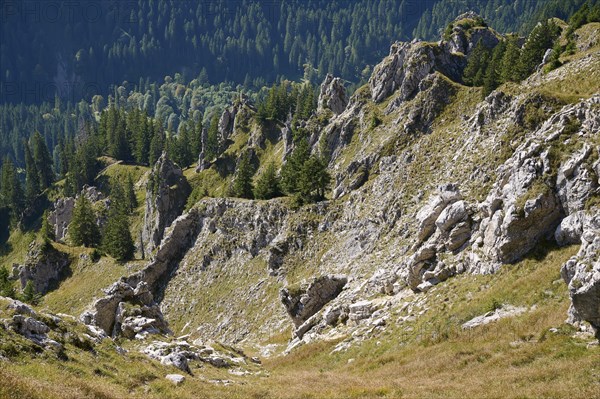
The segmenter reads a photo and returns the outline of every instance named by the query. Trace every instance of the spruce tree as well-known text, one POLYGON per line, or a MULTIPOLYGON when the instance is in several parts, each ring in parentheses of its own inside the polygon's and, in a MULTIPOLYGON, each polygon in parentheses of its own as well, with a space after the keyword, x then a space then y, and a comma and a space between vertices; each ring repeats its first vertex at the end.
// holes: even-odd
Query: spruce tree
POLYGON ((76 201, 71 222, 69 226, 69 233, 73 244, 78 246, 81 245, 88 247, 96 247, 100 242, 100 233, 96 222, 96 218, 90 202, 85 195, 80 194, 76 201))
POLYGON ((272 161, 267 166, 265 170, 259 177, 256 183, 254 191, 255 198, 259 199, 263 199, 267 200, 281 195, 280 184, 275 165, 272 161))
POLYGON ((104 251, 120 262, 126 261, 132 259, 135 248, 129 228, 128 212, 129 205, 124 191, 121 185, 117 181, 113 181, 111 185, 111 206, 109 211, 107 223, 104 232, 102 240, 102 246, 104 251))
POLYGON ((14 298, 16 297, 16 293, 13 285, 9 278, 9 274, 8 270, 4 267, 0 267, 0 296, 14 298))
POLYGON ((40 191, 40 175, 37 168, 30 150, 28 143, 25 140, 24 146, 26 170, 25 191, 25 195, 27 206, 32 206, 36 198, 40 191))
POLYGON ((501 84, 500 75, 500 69, 501 61, 503 57, 506 47, 505 43, 502 41, 497 44, 492 53, 491 59, 486 69, 483 84, 483 95, 484 97, 488 95, 501 84))
POLYGON ((39 174, 40 187, 42 190, 48 188, 54 180, 53 167, 52 169, 53 162, 45 142, 40 133, 36 131, 32 138, 32 153, 35 164, 39 174))
POLYGON ((486 68, 487 68, 489 60, 489 50, 484 45, 481 39, 480 39, 469 56, 468 61, 463 74, 463 79, 468 85, 479 86, 483 85, 483 80, 486 68))
POLYGON ((517 68, 519 62, 520 54, 520 49, 518 45, 518 38, 515 36, 509 36, 507 40, 506 47, 502 58, 500 63, 499 76, 500 82, 506 82, 511 81, 515 82, 519 81, 519 76, 517 68))
POLYGON ((162 123, 160 121, 156 121, 152 123, 153 131, 153 135, 150 146, 149 155, 149 160, 150 166, 153 166, 160 157, 164 149, 165 145, 165 136, 164 131, 162 127, 162 123))
POLYGON ((138 205, 137 198, 135 192, 133 180, 131 174, 128 174, 126 183, 125 188, 125 197, 126 197, 129 210, 129 212, 131 212, 136 209, 138 205))
POLYGON ((304 164, 308 159, 310 155, 310 150, 306 139, 302 138, 297 143, 292 153, 288 158, 281 171, 281 189, 288 194, 297 193, 299 176, 301 170, 304 164))
POLYGON ((48 210, 45 210, 42 217, 42 222, 40 231, 41 237, 44 243, 44 244, 48 244, 52 241, 54 240, 55 236, 54 231, 50 223, 48 210))
POLYGON ((8 156, 4 160, 2 167, 0 198, 0 203, 10 208, 11 212, 11 221, 14 225, 19 220, 23 210, 24 200, 23 190, 18 178, 16 169, 12 161, 8 156))
POLYGON ((253 167, 250 161, 250 158, 247 154, 242 156, 238 164, 236 174, 233 182, 231 191, 233 196, 242 198, 246 198, 250 199, 253 198, 253 186, 252 179, 254 172, 253 167))
POLYGON ((301 203, 307 203, 321 200, 325 198, 325 193, 330 183, 331 179, 324 161, 320 158, 313 155, 303 164, 299 174, 298 185, 298 196, 301 203))

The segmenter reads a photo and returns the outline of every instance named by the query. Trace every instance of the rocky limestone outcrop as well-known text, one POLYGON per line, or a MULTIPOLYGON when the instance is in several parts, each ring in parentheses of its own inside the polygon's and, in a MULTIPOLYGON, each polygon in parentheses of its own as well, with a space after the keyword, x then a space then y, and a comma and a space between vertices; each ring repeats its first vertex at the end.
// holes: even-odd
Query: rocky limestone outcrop
MULTIPOLYGON (((63 242, 67 234, 69 225, 71 221, 76 198, 70 197, 64 197, 58 199, 53 206, 53 210, 49 215, 49 221, 54 230, 55 240, 59 242, 63 242)), ((96 187, 85 185, 79 195, 85 195, 95 208, 102 209, 108 209, 110 202, 96 187)), ((101 215, 104 212, 99 212, 97 222, 101 226, 103 226, 105 222, 105 218, 101 215)))
POLYGON ((160 243, 165 230, 181 213, 186 203, 187 198, 191 191, 190 186, 183 174, 182 170, 168 158, 167 154, 164 152, 153 167, 146 190, 146 199, 144 219, 144 223, 142 229, 142 242, 145 248, 140 248, 143 254, 150 254, 160 243))
POLYGON ((219 368, 228 368, 234 366, 245 366, 254 361, 247 358, 241 351, 233 352, 217 351, 211 346, 204 343, 196 339, 192 345, 182 337, 172 342, 158 341, 154 341, 149 345, 142 348, 140 351, 150 358, 160 361, 161 364, 175 367, 189 374, 193 374, 190 365, 195 362, 207 364, 219 368))
POLYGON ((397 42, 392 45, 389 56, 381 63, 376 66, 369 81, 369 86, 371 90, 371 97, 374 102, 380 102, 396 91, 397 101, 404 101, 416 96, 420 82, 427 76, 435 71, 441 72, 453 80, 460 81, 463 69, 466 65, 466 59, 462 56, 445 51, 437 44, 422 42, 415 42, 407 43, 397 42))
POLYGON ((62 320, 56 316, 44 314, 39 314, 29 306, 17 300, 5 297, 0 297, 0 302, 6 303, 7 315, 0 310, 0 314, 9 317, 0 320, 0 324, 6 329, 22 336, 39 346, 57 351, 63 350, 63 345, 48 336, 52 329, 46 324, 50 322, 53 327, 58 327, 62 320))
POLYGON ((499 35, 495 32, 487 27, 479 15, 471 11, 460 15, 451 23, 451 32, 448 37, 443 40, 442 45, 452 53, 459 53, 467 55, 472 51, 480 40, 482 45, 488 48, 493 48, 499 43, 499 35))
POLYGON ((293 288, 289 287, 281 289, 280 294, 280 298, 296 328, 294 335, 300 338, 312 326, 304 325, 310 317, 317 313, 325 305, 333 299, 337 297, 347 283, 347 278, 344 276, 330 276, 326 275, 314 279, 310 282, 303 283, 298 287, 293 288))
POLYGON ((18 276, 22 289, 26 286, 27 282, 31 281, 36 292, 40 294, 45 294, 51 289, 56 287, 61 280, 69 273, 70 260, 68 254, 59 251, 51 245, 44 245, 33 242, 30 245, 24 264, 17 267, 18 271, 18 276))
POLYGON ((201 133, 201 151, 198 157, 197 166, 195 171, 198 173, 206 169, 210 166, 210 160, 206 159, 207 155, 207 148, 208 132, 207 128, 203 127, 201 133))
POLYGON ((124 336, 128 338, 144 338, 147 334, 166 333, 171 333, 156 300, 160 300, 163 286, 167 281, 166 277, 178 266, 178 262, 195 240, 198 230, 197 211, 194 209, 175 220, 167 230, 165 236, 152 261, 143 269, 129 276, 121 278, 105 291, 106 296, 95 301, 80 317, 85 324, 99 327, 105 333, 110 336, 124 336))
POLYGON ((569 292, 572 302, 569 312, 569 323, 579 324, 582 320, 589 322, 600 340, 600 244, 600 216, 597 208, 590 213, 578 215, 577 219, 579 226, 571 231, 574 237, 581 230, 579 237, 581 246, 577 254, 567 261, 561 269, 561 274, 569 288, 569 292))
POLYGON ((336 115, 341 114, 345 109, 348 103, 348 101, 343 83, 340 78, 335 78, 329 73, 321 85, 319 95, 317 112, 321 113, 327 109, 331 110, 336 115))

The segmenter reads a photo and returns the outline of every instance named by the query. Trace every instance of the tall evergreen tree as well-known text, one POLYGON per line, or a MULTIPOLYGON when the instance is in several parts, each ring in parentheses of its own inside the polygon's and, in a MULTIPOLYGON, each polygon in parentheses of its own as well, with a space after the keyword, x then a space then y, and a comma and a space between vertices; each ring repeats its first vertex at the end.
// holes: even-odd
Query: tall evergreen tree
POLYGON ((292 194, 298 191, 299 176, 304 163, 309 159, 310 151, 307 140, 304 138, 297 142, 293 152, 288 158, 281 171, 281 188, 288 194, 292 194))
POLYGON ((505 41, 502 41, 497 44, 492 53, 491 59, 487 67, 483 83, 483 95, 484 97, 488 95, 502 83, 500 79, 500 69, 501 63, 506 47, 505 41))
POLYGON ((128 174, 126 183, 125 188, 125 195, 127 202, 128 208, 130 213, 137 208, 138 204, 137 199, 135 192, 133 180, 131 174, 128 174))
POLYGON ((259 177, 256 183, 254 191, 255 198, 260 199, 265 199, 267 200, 281 195, 280 182, 277 173, 275 165, 272 161, 267 166, 265 170, 259 177))
POLYGON ((219 120, 219 113, 215 112, 212 117, 210 123, 207 134, 206 153, 206 160, 211 161, 220 155, 219 152, 218 126, 219 120))
POLYGON ((303 164, 299 174, 298 185, 298 196, 302 203, 312 202, 321 200, 325 198, 325 193, 330 183, 330 177, 325 162, 320 158, 313 155, 303 164))
POLYGON ((489 49, 485 47, 482 40, 480 39, 469 56, 467 64, 464 71, 463 78, 465 82, 470 85, 477 86, 483 85, 484 76, 489 62, 489 57, 490 53, 489 49))
POLYGON ((28 206, 32 206, 36 198, 40 191, 40 174, 38 171, 29 147, 28 143, 24 141, 25 159, 26 169, 25 192, 25 197, 28 206))
POLYGON ((0 196, 0 204, 9 207, 11 212, 11 220, 13 223, 17 222, 20 218, 23 210, 24 200, 23 190, 20 183, 17 175, 17 171, 11 159, 6 157, 3 163, 2 168, 0 196))
POLYGON ((253 185, 252 178, 254 174, 254 169, 251 162, 248 154, 244 154, 240 159, 232 186, 231 192, 233 196, 242 198, 246 198, 250 199, 253 198, 253 185))
POLYGON ((71 222, 69 226, 69 235, 74 245, 82 245, 88 247, 96 247, 100 242, 100 233, 96 222, 96 218, 90 202, 85 195, 80 194, 76 201, 71 222))
POLYGON ((135 250, 133 240, 129 228, 129 224, 128 215, 130 206, 123 188, 118 181, 114 180, 111 185, 111 206, 109 210, 108 218, 102 240, 102 247, 107 253, 119 261, 126 261, 131 259, 135 250))
POLYGON ((500 81, 503 82, 513 81, 514 82, 519 81, 519 76, 517 68, 519 62, 521 49, 518 45, 518 37, 512 35, 507 38, 506 48, 500 63, 499 76, 500 81))
POLYGON ((150 166, 153 166, 160 157, 165 147, 165 143, 166 139, 162 125, 161 121, 156 121, 152 123, 153 131, 153 136, 151 141, 150 148, 149 158, 150 166))
POLYGON ((45 142, 40 133, 36 131, 31 140, 33 158, 39 173, 40 188, 45 189, 49 187, 54 180, 53 170, 52 166, 53 162, 45 142))
POLYGON ((13 285, 9 278, 9 274, 8 270, 4 267, 0 267, 0 296, 9 297, 14 299, 16 297, 16 293, 13 285))

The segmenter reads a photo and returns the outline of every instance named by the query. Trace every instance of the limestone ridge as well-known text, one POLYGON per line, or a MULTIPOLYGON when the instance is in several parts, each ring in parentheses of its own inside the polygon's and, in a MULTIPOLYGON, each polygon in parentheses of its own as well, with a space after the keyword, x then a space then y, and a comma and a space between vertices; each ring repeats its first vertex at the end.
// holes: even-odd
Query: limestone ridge
POLYGON ((140 271, 135 273, 116 282, 105 291, 106 296, 97 300, 81 315, 81 319, 85 324, 98 327, 101 331, 110 336, 116 336, 123 335, 131 339, 141 333, 140 337, 150 333, 171 333, 158 305, 162 294, 162 289, 169 276, 178 266, 179 261, 190 245, 194 243, 198 230, 197 211, 193 210, 176 219, 167 230, 164 238, 156 253, 153 261, 140 271))
POLYGON ((189 212, 179 217, 167 231, 153 261, 143 270, 122 280, 123 289, 116 287, 91 313, 88 321, 114 328, 120 318, 119 304, 135 302, 139 284, 145 283, 166 317, 178 331, 227 342, 254 341, 292 324, 294 335, 290 347, 328 336, 349 335, 349 340, 387 328, 394 303, 408 296, 417 295, 460 273, 493 273, 518 261, 545 240, 554 240, 560 245, 581 243, 579 254, 562 267, 572 298, 570 321, 598 328, 600 266, 597 259, 600 150, 598 143, 600 96, 596 95, 567 104, 550 101, 534 91, 534 86, 563 79, 565 74, 600 69, 600 53, 569 62, 564 69, 523 82, 518 91, 495 91, 482 101, 456 105, 457 94, 480 95, 458 84, 474 37, 497 38, 495 32, 483 27, 474 27, 478 34, 462 36, 465 28, 456 25, 449 38, 437 43, 395 43, 388 57, 375 68, 368 85, 356 91, 339 114, 329 109, 333 93, 343 100, 334 78, 324 81, 318 116, 306 124, 314 153, 324 144, 331 156, 329 166, 334 176, 333 199, 292 211, 284 200, 256 201, 217 198, 200 200, 189 212), (108 308, 108 322, 101 321, 101 308, 108 308), (323 127, 313 120, 329 114, 323 127), (530 109, 540 110, 533 119, 530 109))
POLYGON ((165 230, 182 212, 191 189, 180 168, 168 158, 165 151, 153 166, 146 190, 146 204, 141 238, 146 248, 140 248, 142 254, 150 254, 159 245, 165 230))

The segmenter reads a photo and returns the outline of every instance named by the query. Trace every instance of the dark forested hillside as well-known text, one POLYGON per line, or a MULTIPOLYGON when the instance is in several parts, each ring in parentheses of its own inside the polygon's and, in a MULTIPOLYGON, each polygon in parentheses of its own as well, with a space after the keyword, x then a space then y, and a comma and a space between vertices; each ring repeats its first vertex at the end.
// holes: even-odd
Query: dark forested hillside
POLYGON ((196 78, 213 83, 226 81, 259 88, 281 76, 296 79, 303 76, 321 78, 328 72, 354 82, 369 74, 366 67, 385 55, 391 42, 419 37, 433 39, 455 15, 467 10, 475 10, 500 32, 512 31, 527 32, 538 20, 550 16, 567 17, 583 0, 539 0, 535 1, 483 0, 448 1, 436 0, 285 0, 279 1, 237 0, 76 1, 25 1, 2 1, 0 61, 1 81, 0 102, 31 102, 53 101, 55 94, 73 102, 98 94, 107 95, 111 85, 119 85, 126 81, 140 87, 178 73, 186 82, 196 78))
POLYGON ((302 75, 305 69, 316 69, 319 76, 331 72, 351 80, 357 79, 366 65, 380 58, 387 50, 391 41, 408 38, 428 2, 385 0, 342 1, 338 0, 230 1, 225 0, 193 1, 172 0, 106 1, 89 0, 76 2, 59 1, 51 3, 27 0, 9 4, 5 7, 2 26, 1 64, 4 101, 39 101, 54 98, 53 86, 58 86, 60 95, 78 98, 82 95, 105 94, 109 84, 162 80, 165 75, 178 72, 188 81, 199 76, 212 82, 231 81, 259 87, 281 75, 295 78, 302 75))

